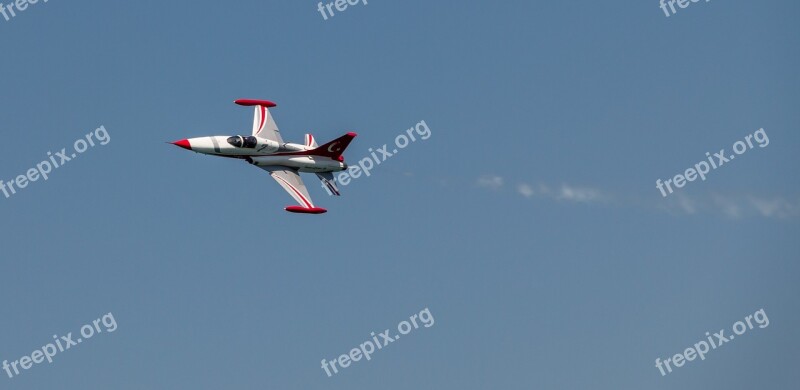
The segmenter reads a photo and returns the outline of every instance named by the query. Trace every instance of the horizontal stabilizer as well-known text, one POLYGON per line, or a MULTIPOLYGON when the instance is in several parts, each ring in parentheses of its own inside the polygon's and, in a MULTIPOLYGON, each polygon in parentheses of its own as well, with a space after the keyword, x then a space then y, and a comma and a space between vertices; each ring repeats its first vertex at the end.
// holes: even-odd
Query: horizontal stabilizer
POLYGON ((318 147, 316 140, 312 134, 305 134, 305 140, 304 144, 305 146, 313 149, 318 147))
POLYGON ((324 188, 328 191, 330 195, 340 196, 340 193, 337 187, 332 172, 325 172, 323 173, 318 173, 316 174, 321 181, 324 186, 324 188))

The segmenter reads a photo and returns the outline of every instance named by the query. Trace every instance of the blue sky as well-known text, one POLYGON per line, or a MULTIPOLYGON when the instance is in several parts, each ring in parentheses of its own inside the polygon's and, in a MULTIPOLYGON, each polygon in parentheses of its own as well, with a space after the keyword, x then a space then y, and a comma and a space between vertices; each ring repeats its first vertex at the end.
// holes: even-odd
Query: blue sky
POLYGON ((271 388, 570 388, 626 389, 791 388, 800 378, 795 366, 800 322, 797 275, 800 192, 796 171, 800 142, 797 1, 716 1, 695 3, 667 18, 655 2, 543 2, 369 1, 324 21, 315 2, 238 1, 233 3, 201 2, 39 2, 9 21, 0 19, 3 71, 0 80, 0 126, 6 139, 0 154, 0 179, 7 182, 103 125, 112 141, 93 148, 9 198, 2 197, 0 360, 13 361, 111 311, 119 326, 10 379, 0 371, 0 388, 162 389, 271 388), (330 212, 321 216, 295 215, 281 210, 294 202, 264 172, 239 162, 192 154, 163 142, 190 137, 249 133, 252 112, 231 102, 242 97, 274 100, 274 115, 286 140, 300 141, 307 131, 324 141, 353 130, 359 134, 345 156, 352 163, 424 119, 433 135, 412 144, 332 198, 307 175, 311 197, 330 212), (436 325, 420 329, 329 379, 319 363, 330 360, 428 307, 436 325), (753 149, 664 199, 654 186, 761 128, 769 135, 769 146, 753 149), (654 365, 763 307, 771 321, 663 377, 654 365))

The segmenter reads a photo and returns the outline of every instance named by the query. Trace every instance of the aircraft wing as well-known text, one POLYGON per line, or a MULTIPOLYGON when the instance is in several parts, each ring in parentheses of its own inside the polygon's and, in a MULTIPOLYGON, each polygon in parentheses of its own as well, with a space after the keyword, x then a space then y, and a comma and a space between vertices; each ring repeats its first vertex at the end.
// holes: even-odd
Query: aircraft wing
POLYGON ((286 211, 301 213, 319 214, 328 211, 322 208, 315 207, 311 200, 310 196, 297 170, 294 170, 286 167, 272 166, 258 166, 271 174, 270 175, 299 203, 299 206, 291 206, 285 207, 286 211))
POLYGON ((264 100, 244 99, 240 99, 235 101, 236 104, 244 106, 254 106, 254 114, 252 135, 268 139, 283 144, 283 141, 276 123, 269 110, 270 106, 275 108, 276 104, 272 102, 264 100))

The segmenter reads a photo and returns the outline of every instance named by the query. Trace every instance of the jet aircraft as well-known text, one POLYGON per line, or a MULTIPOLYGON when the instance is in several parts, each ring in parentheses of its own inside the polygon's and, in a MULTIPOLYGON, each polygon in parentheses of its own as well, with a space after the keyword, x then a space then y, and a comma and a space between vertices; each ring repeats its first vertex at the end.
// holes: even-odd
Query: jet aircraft
POLYGON ((285 211, 297 213, 320 214, 328 210, 314 205, 300 176, 300 172, 316 174, 331 194, 340 195, 332 174, 348 168, 342 154, 357 134, 350 132, 319 147, 311 134, 306 134, 303 144, 284 142, 269 109, 277 106, 274 102, 264 100, 240 99, 234 102, 242 106, 254 107, 253 129, 251 135, 214 136, 184 139, 171 143, 177 146, 199 153, 222 157, 241 159, 268 172, 300 205, 286 206, 285 211))

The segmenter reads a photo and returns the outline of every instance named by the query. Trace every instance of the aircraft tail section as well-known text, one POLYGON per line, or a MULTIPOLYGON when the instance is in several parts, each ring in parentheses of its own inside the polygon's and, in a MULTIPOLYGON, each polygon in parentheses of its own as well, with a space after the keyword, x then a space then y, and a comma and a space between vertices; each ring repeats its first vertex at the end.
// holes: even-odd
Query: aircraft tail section
POLYGON ((339 190, 334 180, 333 173, 329 172, 322 173, 318 173, 316 174, 322 183, 324 187, 329 193, 331 195, 340 196, 339 190))
POLYGON ((305 134, 305 143, 304 141, 305 146, 313 149, 318 147, 316 140, 312 134, 305 134))
POLYGON ((343 160, 342 154, 356 136, 358 135, 353 132, 348 132, 348 133, 336 139, 314 149, 309 151, 308 153, 314 155, 328 157, 341 161, 343 160))

